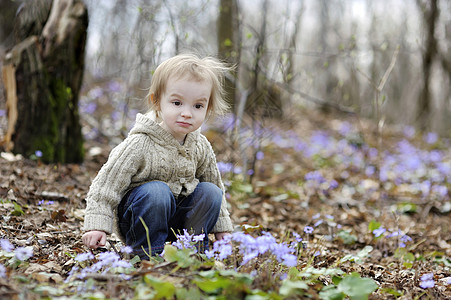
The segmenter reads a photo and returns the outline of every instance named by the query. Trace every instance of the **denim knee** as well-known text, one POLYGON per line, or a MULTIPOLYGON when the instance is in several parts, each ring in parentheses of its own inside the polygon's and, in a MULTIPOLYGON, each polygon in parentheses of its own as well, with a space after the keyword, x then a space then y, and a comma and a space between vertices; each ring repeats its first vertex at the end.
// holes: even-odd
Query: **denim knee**
POLYGON ((200 191, 200 193, 204 193, 206 195, 205 199, 208 199, 208 201, 211 205, 213 207, 220 209, 222 201, 223 195, 223 191, 216 185, 212 183, 208 182, 200 182, 197 187, 200 191))

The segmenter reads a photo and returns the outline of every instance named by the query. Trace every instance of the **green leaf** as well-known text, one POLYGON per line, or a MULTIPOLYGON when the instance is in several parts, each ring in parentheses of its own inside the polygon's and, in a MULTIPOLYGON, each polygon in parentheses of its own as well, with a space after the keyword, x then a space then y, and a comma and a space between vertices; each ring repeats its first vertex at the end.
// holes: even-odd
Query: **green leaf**
POLYGON ((301 295, 303 294, 303 290, 308 290, 308 286, 305 282, 301 281, 296 281, 286 280, 284 281, 283 281, 281 286, 279 290, 279 294, 286 297, 294 295, 301 295))
POLYGON ((202 295, 199 289, 197 288, 191 288, 187 289, 183 288, 177 288, 175 292, 176 298, 177 299, 202 299, 202 295))
POLYGON ((342 240, 344 244, 348 245, 352 245, 353 244, 357 241, 357 237, 354 235, 349 232, 351 231, 345 230, 341 230, 338 234, 337 236, 342 240))
POLYGON ((340 260, 341 262, 352 261, 359 263, 363 262, 363 259, 367 257, 369 253, 373 250, 373 247, 371 246, 365 246, 360 252, 355 255, 354 255, 351 254, 347 255, 340 260))
POLYGON ((144 280, 144 281, 156 291, 155 298, 153 299, 162 299, 164 298, 171 299, 174 297, 175 293, 175 287, 172 283, 165 281, 163 281, 150 275, 145 275, 144 280))
POLYGON ((381 224, 382 223, 373 220, 369 223, 368 228, 369 232, 371 233, 375 230, 380 228, 381 224))
POLYGON ((347 276, 338 284, 337 289, 354 300, 366 300, 371 293, 377 290, 378 286, 375 281, 369 278, 361 278, 359 274, 354 273, 347 276))
POLYGON ((14 205, 14 209, 11 213, 11 215, 16 216, 21 216, 25 214, 22 208, 19 204, 14 201, 12 201, 13 205, 14 205))
POLYGON ((386 294, 390 294, 396 297, 400 297, 403 296, 403 293, 397 290, 390 288, 381 288, 380 290, 381 292, 386 294))
POLYGON ((233 279, 229 279, 224 277, 217 277, 213 278, 204 280, 197 280, 193 281, 201 290, 207 293, 215 293, 215 294, 228 287, 232 284, 233 279))
POLYGON ((329 300, 340 300, 344 299, 345 295, 334 286, 329 286, 325 288, 319 293, 320 299, 329 300))
POLYGON ((178 266, 182 268, 186 268, 194 264, 194 259, 190 256, 192 251, 189 249, 178 249, 175 247, 171 245, 165 245, 164 252, 164 257, 166 261, 171 262, 177 262, 178 266))
POLYGON ((401 212, 402 213, 416 213, 417 211, 417 206, 415 203, 407 202, 397 203, 397 211, 401 212))

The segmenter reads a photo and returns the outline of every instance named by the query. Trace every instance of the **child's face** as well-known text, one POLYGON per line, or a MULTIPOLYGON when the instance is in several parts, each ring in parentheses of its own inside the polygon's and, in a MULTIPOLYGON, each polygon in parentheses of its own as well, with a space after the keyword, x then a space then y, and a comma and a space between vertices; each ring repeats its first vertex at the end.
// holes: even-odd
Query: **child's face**
POLYGON ((162 95, 160 101, 160 110, 162 121, 161 126, 169 132, 182 144, 187 134, 196 130, 203 124, 206 117, 210 96, 212 91, 212 84, 208 81, 196 81, 186 76, 178 79, 170 76, 166 86, 166 90, 162 95))

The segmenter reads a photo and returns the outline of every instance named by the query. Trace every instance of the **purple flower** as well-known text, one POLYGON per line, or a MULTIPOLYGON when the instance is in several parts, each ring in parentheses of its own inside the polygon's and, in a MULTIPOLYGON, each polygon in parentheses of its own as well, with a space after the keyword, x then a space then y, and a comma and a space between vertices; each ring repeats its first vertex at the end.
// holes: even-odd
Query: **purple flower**
POLYGON ((427 274, 423 274, 420 279, 421 280, 420 285, 421 288, 425 289, 429 288, 433 288, 435 285, 435 283, 433 273, 425 273, 427 274))
POLYGON ((264 159, 264 153, 262 151, 258 151, 256 154, 256 158, 257 160, 261 160, 264 159))
POLYGON ((406 243, 407 242, 411 242, 412 240, 412 238, 411 237, 407 235, 403 235, 400 239, 401 241, 406 243))
POLYGON ((123 246, 125 247, 122 247, 120 251, 122 252, 120 253, 124 253, 129 254, 133 252, 133 251, 132 247, 128 246, 123 246))
POLYGON ((424 141, 429 144, 433 144, 437 142, 438 138, 438 135, 437 134, 433 132, 431 132, 427 133, 424 137, 424 141))
POLYGON ((447 280, 447 284, 450 285, 451 285, 451 278, 450 276, 447 280))
POLYGON ((132 266, 128 261, 120 260, 113 262, 111 265, 112 268, 131 268, 132 266))
POLYGON ((36 150, 35 153, 36 157, 41 158, 43 155, 42 151, 38 150, 36 150))
POLYGON ((6 116, 6 110, 2 109, 0 109, 0 117, 6 116))
POLYGON ((109 90, 112 92, 120 92, 121 90, 121 86, 119 82, 114 80, 115 81, 110 81, 108 85, 109 90))
POLYGON ((194 242, 200 242, 204 240, 205 236, 205 234, 200 234, 198 235, 194 235, 192 238, 194 242))
POLYGON ((286 254, 282 256, 283 262, 283 264, 289 267, 293 267, 297 265, 297 257, 295 255, 291 254, 286 254))
POLYGON ((433 280, 433 273, 425 273, 427 274, 423 274, 420 278, 421 281, 433 280))
POLYGON ((382 227, 379 228, 374 230, 373 229, 373 233, 376 238, 380 237, 382 235, 386 232, 386 229, 382 227))
POLYGON ((304 232, 308 234, 312 234, 314 230, 314 228, 310 226, 305 226, 304 228, 304 232))
POLYGON ((323 222, 323 220, 319 220, 312 226, 316 227, 322 224, 323 222))
POLYGON ((411 126, 406 126, 403 131, 404 135, 408 138, 410 138, 414 137, 415 133, 415 128, 411 126))
POLYGON ((0 242, 0 246, 4 251, 8 252, 12 252, 14 249, 14 247, 9 240, 5 239, 1 239, 0 242))
POLYGON ((113 252, 102 252, 104 253, 100 253, 98 257, 100 265, 102 266, 106 266, 111 265, 116 262, 120 260, 120 259, 119 255, 113 252))
POLYGON ((19 260, 24 261, 33 256, 33 252, 32 248, 28 247, 18 247, 20 248, 16 248, 15 253, 15 257, 19 260))
POLYGON ((7 277, 6 273, 6 269, 1 263, 0 266, 0 278, 5 278, 7 277))
POLYGON ((91 260, 94 259, 94 255, 90 252, 85 252, 87 253, 83 253, 79 254, 75 257, 75 261, 82 262, 87 260, 91 260))
POLYGON ((293 236, 294 236, 297 243, 303 242, 302 241, 303 239, 301 237, 298 233, 294 232, 293 231, 293 236))
POLYGON ((233 170, 233 165, 232 163, 218 162, 217 165, 218 169, 222 174, 229 173, 233 170))

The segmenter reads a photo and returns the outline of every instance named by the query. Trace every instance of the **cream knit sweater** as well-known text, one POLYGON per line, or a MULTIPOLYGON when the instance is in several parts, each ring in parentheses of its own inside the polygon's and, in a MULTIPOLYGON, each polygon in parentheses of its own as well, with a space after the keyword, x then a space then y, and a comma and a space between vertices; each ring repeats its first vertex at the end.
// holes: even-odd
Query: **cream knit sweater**
MULTIPOLYGON (((215 155, 209 142, 198 130, 187 135, 184 145, 180 144, 174 137, 155 122, 151 117, 141 114, 137 114, 136 123, 125 140, 112 150, 107 162, 103 166, 91 184, 87 197, 87 205, 85 213, 84 226, 84 231, 98 230, 110 233, 117 230, 117 214, 116 209, 124 195, 133 188, 150 181, 162 181, 168 184, 175 197, 191 194, 199 182, 204 181, 214 183, 224 191, 224 187, 216 163, 215 155)), ((224 195, 218 220, 212 232, 230 232, 234 229, 227 209, 227 203, 224 195)))

